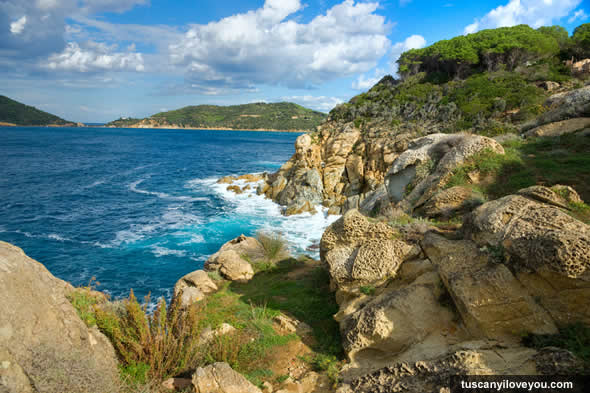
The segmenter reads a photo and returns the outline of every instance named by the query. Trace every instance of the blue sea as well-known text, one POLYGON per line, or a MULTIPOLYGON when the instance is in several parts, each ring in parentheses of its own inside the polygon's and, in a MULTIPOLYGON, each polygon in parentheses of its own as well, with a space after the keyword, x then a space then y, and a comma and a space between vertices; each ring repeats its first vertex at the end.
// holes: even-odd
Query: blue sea
POLYGON ((254 235, 258 230, 279 232, 289 241, 292 253, 315 254, 308 248, 319 241, 324 228, 336 219, 323 211, 314 215, 306 214, 286 218, 281 215, 279 206, 252 191, 239 195, 226 191, 227 186, 215 183, 220 176, 275 171, 294 153, 294 141, 299 134, 270 132, 80 128, 0 127, 0 239, 21 247, 28 255, 41 262, 56 276, 77 285, 87 285, 93 276, 101 285, 97 287, 117 298, 126 296, 132 288, 138 297, 151 293, 153 299, 163 296, 169 298, 175 282, 185 274, 202 267, 205 260, 225 242, 241 234, 254 235))

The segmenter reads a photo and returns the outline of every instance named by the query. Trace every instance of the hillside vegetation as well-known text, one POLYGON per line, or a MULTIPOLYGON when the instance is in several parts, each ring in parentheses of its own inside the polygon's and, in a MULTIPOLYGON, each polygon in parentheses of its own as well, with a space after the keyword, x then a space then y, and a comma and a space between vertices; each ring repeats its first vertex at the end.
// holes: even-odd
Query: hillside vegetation
POLYGON ((171 111, 159 113, 145 119, 120 119, 107 124, 107 126, 122 127, 167 127, 165 126, 184 128, 210 128, 254 130, 262 129, 283 130, 312 130, 326 118, 325 114, 308 109, 292 103, 283 102, 270 104, 258 103, 230 106, 220 106, 208 105, 190 106, 171 111))
POLYGON ((0 95, 0 122, 3 122, 18 125, 42 126, 49 125, 69 125, 71 123, 59 117, 13 100, 5 96, 0 95))
POLYGON ((354 125, 366 131, 373 128, 386 129, 395 133, 410 132, 422 135, 433 131, 452 132, 467 130, 483 135, 492 136, 514 131, 521 125, 546 111, 542 104, 549 95, 562 91, 567 91, 584 86, 584 76, 572 75, 571 67, 565 64, 565 59, 590 57, 590 24, 578 26, 571 38, 561 26, 542 27, 536 30, 524 25, 481 31, 477 33, 437 42, 429 47, 407 51, 398 59, 401 81, 387 75, 370 90, 333 109, 330 114, 331 119, 340 122, 354 121, 354 125), (549 89, 547 82, 554 82, 549 89))

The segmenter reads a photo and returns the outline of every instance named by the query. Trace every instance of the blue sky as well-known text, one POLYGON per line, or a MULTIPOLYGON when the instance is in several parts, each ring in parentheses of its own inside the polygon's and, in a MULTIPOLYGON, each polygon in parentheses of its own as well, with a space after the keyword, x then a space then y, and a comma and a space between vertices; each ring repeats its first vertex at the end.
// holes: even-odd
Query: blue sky
POLYGON ((336 105, 369 88, 385 74, 396 74, 396 58, 405 50, 431 44, 439 40, 488 28, 525 23, 534 26, 561 24, 571 33, 576 26, 590 21, 590 3, 586 0, 396 0, 374 1, 334 0, 0 0, 0 93, 71 120, 86 122, 106 122, 122 116, 145 117, 157 112, 189 105, 208 104, 228 105, 252 102, 291 101, 326 112, 336 105))

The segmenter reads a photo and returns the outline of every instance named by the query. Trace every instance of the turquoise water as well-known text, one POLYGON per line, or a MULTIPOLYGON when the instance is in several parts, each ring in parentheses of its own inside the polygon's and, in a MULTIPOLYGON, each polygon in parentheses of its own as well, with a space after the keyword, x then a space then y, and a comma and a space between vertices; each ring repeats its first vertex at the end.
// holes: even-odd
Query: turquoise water
POLYGON ((225 190, 226 185, 216 185, 216 179, 224 175, 274 171, 294 153, 295 133, 133 129, 5 127, 0 130, 0 239, 22 247, 28 255, 40 261, 55 275, 76 285, 86 285, 93 276, 102 284, 98 288, 116 297, 126 296, 131 287, 139 297, 151 293, 153 298, 170 295, 173 285, 182 275, 202 267, 205 260, 225 242, 241 234, 252 235, 261 229, 279 232, 291 242, 293 253, 304 252, 319 239, 324 228, 336 218, 320 213, 313 216, 307 214, 288 219, 282 216, 277 205, 251 192, 239 196, 225 190))

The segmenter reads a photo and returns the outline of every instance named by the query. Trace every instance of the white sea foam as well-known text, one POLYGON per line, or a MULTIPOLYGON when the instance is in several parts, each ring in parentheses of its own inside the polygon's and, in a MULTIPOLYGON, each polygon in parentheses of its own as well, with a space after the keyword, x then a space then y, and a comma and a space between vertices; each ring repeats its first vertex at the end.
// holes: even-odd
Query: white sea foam
POLYGON ((48 235, 47 234, 47 238, 58 241, 63 242, 68 241, 72 241, 72 240, 66 237, 60 235, 58 234, 52 233, 48 235))
POLYGON ((152 251, 153 254, 157 257, 168 256, 185 257, 186 255, 186 251, 182 250, 177 250, 171 249, 157 245, 154 245, 150 247, 152 251))
MULTIPOLYGON (((172 230, 182 230, 188 227, 193 228, 202 224, 202 219, 198 216, 192 213, 186 212, 182 206, 170 206, 159 216, 153 218, 149 223, 143 224, 131 224, 130 228, 116 233, 115 238, 112 242, 112 245, 117 246, 134 243, 142 240, 157 232, 172 230)), ((194 243, 203 241, 202 236, 200 239, 195 237, 192 242, 194 243)))
POLYGON ((138 184, 139 185, 147 179, 141 179, 136 181, 129 184, 128 187, 131 191, 139 194, 150 195, 158 197, 158 198, 173 201, 195 202, 198 201, 207 201, 209 198, 201 197, 179 196, 173 196, 169 194, 162 192, 151 191, 145 190, 138 188, 138 184))
POLYGON ((337 220, 340 216, 328 215, 327 209, 321 206, 316 206, 317 214, 304 213, 287 217, 281 214, 281 207, 271 200, 256 194, 257 183, 249 183, 243 180, 232 183, 241 187, 250 184, 251 188, 239 194, 227 190, 228 184, 210 183, 210 188, 230 205, 234 214, 243 217, 259 226, 260 230, 281 234, 289 243, 292 250, 297 253, 305 252, 315 257, 319 256, 318 251, 310 251, 308 247, 318 244, 326 227, 337 220))

